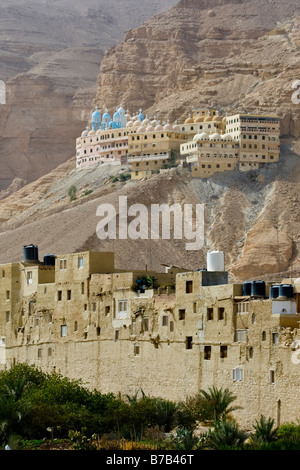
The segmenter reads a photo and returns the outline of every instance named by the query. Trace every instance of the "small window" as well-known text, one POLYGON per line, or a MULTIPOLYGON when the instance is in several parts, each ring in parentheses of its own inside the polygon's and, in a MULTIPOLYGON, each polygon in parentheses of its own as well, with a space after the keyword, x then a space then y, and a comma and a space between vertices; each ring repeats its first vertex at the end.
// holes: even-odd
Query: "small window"
POLYGON ((5 270, 2 270, 2 278, 5 278, 5 270))
POLYGON ((237 381, 242 381, 243 379, 243 369, 239 367, 232 369, 232 380, 236 382, 237 381))
POLYGON ((118 308, 119 313, 127 313, 127 308, 128 304, 127 300, 121 300, 123 301, 119 301, 118 308))
POLYGON ((78 267, 79 269, 84 267, 84 259, 83 257, 79 257, 78 260, 78 267))
POLYGON ((169 317, 167 315, 163 315, 162 320, 162 326, 168 326, 168 321, 169 317))
POLYGON ((97 336, 100 336, 101 332, 101 328, 99 326, 96 328, 96 332, 97 336))
POLYGON ((6 313, 6 321, 7 323, 10 322, 10 313, 8 310, 6 313))
POLYGON ((119 339, 119 330, 115 330, 115 341, 118 341, 119 339))
POLYGON ((62 270, 66 270, 67 268, 67 259, 60 259, 59 262, 59 269, 62 270))
POLYGON ((61 337, 66 337, 67 335, 67 326, 65 325, 61 325, 61 337))
POLYGON ((185 309, 180 309, 179 312, 179 321, 184 320, 185 320, 185 309))
POLYGON ((270 382, 271 384, 275 384, 275 370, 270 370, 270 382))
POLYGON ((192 348, 193 337, 189 336, 187 336, 186 339, 186 349, 191 350, 192 348))
POLYGON ((105 306, 105 315, 108 316, 110 312, 110 306, 105 306))
POLYGON ((6 292, 6 300, 10 300, 10 292, 8 289, 6 292))
POLYGON ((278 344, 279 338, 279 333, 275 332, 276 333, 272 333, 272 340, 273 344, 278 344))
POLYGON ((220 358, 227 358, 228 353, 228 349, 227 346, 222 345, 221 347, 220 345, 220 358))
POLYGON ((204 349, 204 359, 206 360, 210 360, 211 358, 211 346, 205 346, 204 349))
POLYGON ((71 290, 67 290, 67 300, 71 300, 71 290))
POLYGON ((262 333, 262 341, 265 341, 266 339, 266 333, 264 330, 262 333))
POLYGON ((174 330, 174 321, 170 321, 170 332, 173 332, 174 330))
POLYGON ((219 307, 218 310, 218 320, 224 320, 225 314, 224 315, 225 311, 224 307, 219 307))
POLYGON ((191 281, 186 281, 186 293, 188 294, 193 292, 193 281, 189 280, 191 281))
POLYGON ((254 350, 252 346, 249 348, 249 358, 251 358, 252 359, 254 354, 254 350))
POLYGON ((134 356, 139 356, 140 352, 140 346, 138 345, 134 345, 134 356))
POLYGON ((78 323, 76 320, 74 323, 74 331, 78 331, 78 323))
POLYGON ((92 311, 95 312, 96 312, 96 308, 97 306, 95 302, 93 302, 92 305, 92 311))
POLYGON ((32 283, 32 271, 28 271, 27 274, 27 285, 33 284, 32 283))
POLYGON ((213 320, 213 308, 207 308, 207 319, 208 321, 213 320))
POLYGON ((85 285, 83 281, 81 284, 81 294, 83 295, 85 291, 85 285))
POLYGON ((144 332, 148 332, 149 330, 149 318, 144 318, 143 321, 143 330, 144 332))

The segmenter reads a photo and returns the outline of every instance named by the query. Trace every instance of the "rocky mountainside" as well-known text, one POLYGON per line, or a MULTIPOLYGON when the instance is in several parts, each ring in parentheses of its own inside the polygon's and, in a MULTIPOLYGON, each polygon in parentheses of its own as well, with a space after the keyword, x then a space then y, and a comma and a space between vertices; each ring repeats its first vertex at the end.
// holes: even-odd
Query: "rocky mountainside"
POLYGON ((184 119, 192 108, 217 106, 225 113, 238 111, 277 112, 283 120, 282 134, 300 135, 299 118, 299 107, 292 104, 291 98, 292 94, 291 85, 300 76, 299 63, 299 35, 300 9, 299 0, 250 0, 246 1, 218 0, 211 1, 201 0, 182 0, 176 7, 146 22, 138 28, 127 32, 125 39, 120 45, 108 51, 103 59, 98 80, 97 99, 99 106, 107 105, 112 109, 121 99, 126 107, 135 110, 140 106, 150 114, 156 114, 159 118, 184 119))
POLYGON ((10 0, 0 0, 0 79, 6 83, 6 105, 0 104, 0 190, 8 187, 15 177, 30 182, 47 173, 74 155, 74 140, 85 126, 96 91, 95 87, 101 61, 106 50, 123 39, 127 29, 138 26, 143 21, 175 4, 177 0, 162 0, 153 2, 129 0, 120 1, 88 0, 84 2, 65 0, 10 0))
POLYGON ((113 182, 113 177, 129 169, 106 164, 78 171, 74 169, 74 158, 31 184, 2 195, 0 202, 1 225, 0 240, 0 263, 22 259, 24 244, 33 243, 39 246, 40 258, 47 253, 61 254, 85 250, 114 251, 118 269, 139 269, 143 267, 162 271, 162 264, 171 264, 190 269, 206 268, 206 250, 219 249, 226 253, 226 266, 233 280, 240 281, 255 277, 276 280, 289 275, 300 275, 300 207, 299 203, 300 185, 300 145, 288 137, 282 141, 282 158, 280 163, 249 174, 234 172, 216 175, 208 180, 192 179, 188 170, 178 168, 164 172, 144 181, 113 182), (113 204, 118 212, 119 196, 128 196, 128 206, 138 202, 149 208, 151 204, 205 204, 205 247, 199 251, 186 251, 186 240, 132 240, 99 240, 96 234, 96 227, 100 219, 96 215, 97 206, 106 203, 113 204), (76 201, 70 202, 67 191, 73 184, 77 189, 76 201))

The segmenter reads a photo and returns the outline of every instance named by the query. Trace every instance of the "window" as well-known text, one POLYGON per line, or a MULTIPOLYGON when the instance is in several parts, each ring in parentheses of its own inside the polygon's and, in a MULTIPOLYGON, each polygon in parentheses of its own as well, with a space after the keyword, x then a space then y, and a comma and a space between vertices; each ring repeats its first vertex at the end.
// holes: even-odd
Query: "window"
POLYGON ((10 313, 8 310, 6 313, 6 321, 7 323, 10 322, 10 313))
POLYGON ((5 276, 5 270, 2 270, 2 278, 6 277, 5 276))
POLYGON ((71 300, 71 290, 67 290, 67 300, 71 300))
POLYGON ((108 316, 110 312, 110 306, 105 306, 105 315, 108 316))
POLYGON ((118 341, 119 339, 119 330, 115 330, 115 341, 118 341))
POLYGON ((186 339, 186 349, 190 350, 192 349, 192 345, 193 337, 189 336, 187 336, 186 339))
POLYGON ((168 318, 170 318, 166 315, 163 315, 162 320, 162 326, 168 326, 168 318))
POLYGON ((174 321, 170 321, 170 332, 173 332, 174 330, 174 321))
POLYGON ((59 269, 62 270, 66 270, 67 268, 67 259, 60 259, 59 262, 59 269))
POLYGON ((85 289, 85 285, 83 281, 81 284, 81 293, 83 296, 85 289))
POLYGON ((144 332, 148 332, 149 330, 149 318, 144 318, 143 321, 143 330, 144 332))
POLYGON ((278 344, 279 338, 279 333, 275 332, 273 333, 272 334, 272 343, 274 344, 278 344))
POLYGON ((225 311, 224 307, 219 307, 218 310, 218 320, 224 320, 225 314, 224 316, 225 311))
POLYGON ((210 360, 211 358, 211 346, 205 346, 204 349, 204 359, 206 360, 210 360))
POLYGON ((232 369, 232 380, 236 382, 237 381, 242 381, 243 379, 243 369, 239 367, 232 369))
POLYGON ((83 257, 79 257, 78 260, 78 267, 79 269, 84 267, 84 259, 83 257))
POLYGON ((74 331, 78 331, 78 323, 76 320, 74 323, 74 331))
POLYGON ((185 320, 185 309, 180 309, 179 312, 179 320, 182 321, 180 320, 185 320))
POLYGON ((275 370, 270 370, 270 383, 273 384, 275 383, 275 370))
POLYGON ((96 332, 97 336, 100 336, 101 332, 101 328, 99 326, 96 328, 96 332))
POLYGON ((32 283, 32 272, 30 271, 28 272, 27 273, 27 285, 33 284, 32 283))
POLYGON ((220 346, 220 358, 227 358, 228 350, 227 346, 220 346))
POLYGON ((67 326, 65 325, 61 325, 61 337, 66 337, 67 335, 67 326))
POLYGON ((213 320, 213 308, 207 308, 207 319, 208 321, 213 320))
POLYGON ((140 346, 138 345, 134 345, 134 356, 139 356, 140 352, 140 346))
POLYGON ((235 342, 246 342, 247 338, 247 330, 245 329, 243 330, 236 330, 235 333, 235 342))
POLYGON ((262 341, 265 341, 266 339, 266 333, 264 330, 262 333, 262 341))
POLYGON ((186 281, 186 293, 188 294, 193 292, 193 281, 189 280, 191 281, 186 281))
POLYGON ((92 311, 95 312, 96 312, 96 304, 94 301, 92 304, 92 311))
POLYGON ((8 289, 6 292, 6 300, 10 300, 10 292, 8 289))
POLYGON ((253 358, 254 350, 252 346, 249 348, 249 358, 253 359, 251 358, 253 358))
POLYGON ((127 312, 128 302, 127 300, 120 300, 118 304, 118 316, 119 318, 123 318, 127 316, 127 312))

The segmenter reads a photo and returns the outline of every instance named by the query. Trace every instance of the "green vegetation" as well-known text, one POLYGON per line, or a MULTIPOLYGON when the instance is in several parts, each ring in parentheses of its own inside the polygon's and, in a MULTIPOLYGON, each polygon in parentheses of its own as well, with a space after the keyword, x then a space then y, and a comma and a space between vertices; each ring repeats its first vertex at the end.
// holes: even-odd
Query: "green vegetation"
POLYGON ((130 179, 131 179, 131 174, 129 173, 120 173, 118 177, 116 176, 112 178, 112 182, 114 183, 120 181, 120 182, 124 182, 130 179))
POLYGON ((139 277, 136 282, 132 287, 132 290, 136 292, 138 291, 145 292, 145 290, 153 289, 157 289, 159 286, 159 284, 156 278, 145 274, 146 275, 139 276, 139 277))
POLYGON ((70 202, 74 201, 76 198, 77 189, 76 186, 72 185, 69 189, 68 191, 68 195, 70 199, 70 202))
POLYGON ((300 450, 300 424, 288 423, 276 428, 272 419, 262 416, 253 425, 253 433, 245 433, 230 415, 237 407, 232 405, 236 398, 228 389, 218 389, 214 387, 207 391, 201 390, 197 395, 179 403, 156 397, 147 396, 142 390, 138 390, 134 395, 122 397, 88 390, 78 381, 70 380, 56 373, 46 374, 33 366, 18 364, 10 369, 0 372, 0 450, 8 443, 12 449, 33 450, 37 449, 110 450, 140 450, 144 449, 175 450, 243 450, 300 450), (206 432, 199 434, 196 427, 200 424, 206 427, 206 432))

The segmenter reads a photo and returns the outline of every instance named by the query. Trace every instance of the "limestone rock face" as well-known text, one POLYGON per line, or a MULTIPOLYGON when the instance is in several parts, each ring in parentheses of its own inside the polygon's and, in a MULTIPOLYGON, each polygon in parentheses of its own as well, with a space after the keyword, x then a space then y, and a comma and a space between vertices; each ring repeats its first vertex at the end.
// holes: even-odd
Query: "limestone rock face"
POLYGON ((299 136, 299 107, 292 103, 292 84, 299 74, 299 20, 300 9, 298 0, 289 0, 283 3, 279 0, 224 1, 210 1, 182 0, 176 7, 149 20, 137 29, 129 31, 121 44, 106 53, 101 64, 97 92, 97 102, 101 107, 105 105, 111 108, 120 101, 134 113, 141 106, 146 113, 156 114, 158 118, 181 119, 185 118, 191 109, 197 107, 219 107, 224 112, 277 112, 282 119, 282 135, 299 136))
POLYGON ((21 0, 14 0, 7 2, 0 0, 0 80, 6 83, 6 105, 0 104, 0 189, 6 189, 16 177, 30 182, 47 173, 70 158, 75 153, 75 140, 86 126, 96 91, 95 87, 101 61, 106 50, 124 38, 125 30, 136 26, 149 17, 175 4, 177 0, 163 0, 159 2, 151 2, 140 0, 137 7, 135 0, 126 0, 122 2, 107 2, 103 0, 72 1, 68 0, 41 0, 37 2, 21 0))

